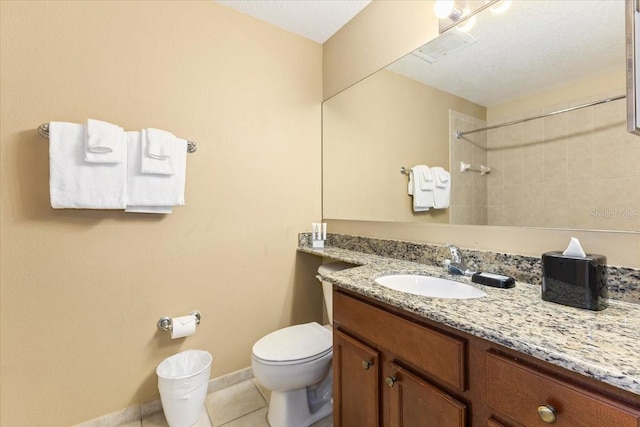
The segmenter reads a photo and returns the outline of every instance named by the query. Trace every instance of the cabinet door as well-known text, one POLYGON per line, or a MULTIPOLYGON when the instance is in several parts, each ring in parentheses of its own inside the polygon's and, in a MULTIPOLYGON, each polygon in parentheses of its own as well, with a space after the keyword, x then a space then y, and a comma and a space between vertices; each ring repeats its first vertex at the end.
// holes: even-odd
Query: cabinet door
POLYGON ((486 420, 486 427, 507 427, 507 426, 497 421, 492 418, 486 420))
POLYGON ((335 427, 379 427, 379 353, 371 348, 334 328, 333 351, 333 376, 334 422, 335 427))
POLYGON ((392 363, 385 363, 384 372, 386 387, 390 387, 385 395, 389 397, 389 419, 391 427, 410 427, 414 426, 427 427, 466 427, 466 406, 433 385, 392 363))

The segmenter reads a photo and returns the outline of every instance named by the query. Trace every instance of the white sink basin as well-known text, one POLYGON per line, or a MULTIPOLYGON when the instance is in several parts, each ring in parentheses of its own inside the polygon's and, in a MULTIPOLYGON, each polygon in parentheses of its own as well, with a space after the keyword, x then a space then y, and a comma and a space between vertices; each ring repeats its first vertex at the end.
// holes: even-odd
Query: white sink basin
POLYGON ((430 297, 454 299, 467 299, 485 297, 486 293, 475 287, 466 284, 451 280, 423 275, 403 274, 385 276, 375 279, 377 283, 388 288, 412 294, 430 297))

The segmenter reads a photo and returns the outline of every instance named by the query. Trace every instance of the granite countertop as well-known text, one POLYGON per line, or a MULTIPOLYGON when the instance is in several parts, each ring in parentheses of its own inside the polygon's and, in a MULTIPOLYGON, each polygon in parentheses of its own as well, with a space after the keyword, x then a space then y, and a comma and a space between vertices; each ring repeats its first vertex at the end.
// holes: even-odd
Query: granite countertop
POLYGON ((359 265, 353 268, 325 275, 323 279, 343 288, 385 303, 556 365, 640 395, 640 305, 608 299, 606 309, 597 312, 569 307, 541 300, 540 286, 516 281, 516 287, 511 289, 500 289, 474 284, 466 277, 449 275, 442 268, 332 247, 319 250, 300 246, 297 251, 359 265), (482 298, 461 300, 431 298, 395 291, 377 284, 373 279, 389 274, 398 274, 419 273, 461 281, 477 287, 486 292, 487 296, 482 298))

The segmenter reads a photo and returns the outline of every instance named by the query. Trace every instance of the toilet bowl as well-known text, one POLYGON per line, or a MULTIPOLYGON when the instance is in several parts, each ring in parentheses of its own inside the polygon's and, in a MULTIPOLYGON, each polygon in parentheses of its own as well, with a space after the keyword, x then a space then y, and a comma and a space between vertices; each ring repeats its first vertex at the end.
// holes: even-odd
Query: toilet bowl
POLYGON ((252 365, 253 373, 258 382, 271 391, 268 415, 269 422, 272 427, 300 427, 307 426, 320 419, 331 414, 332 410, 330 382, 322 387, 322 382, 326 379, 331 368, 332 354, 332 336, 330 330, 312 321, 312 323, 297 325, 278 330, 262 338, 253 346, 252 357, 252 365))
MULTIPOLYGON (((252 363, 253 375, 260 384, 271 391, 268 413, 268 420, 271 427, 306 427, 331 414, 333 410, 332 399, 332 334, 330 325, 323 326, 315 322, 305 324, 295 325, 275 331, 263 337, 254 344, 252 351, 252 363)), ((342 263, 323 264, 318 271, 321 275, 353 267, 353 265, 342 263)), ((330 320, 332 320, 331 305, 331 285, 323 282, 323 292, 330 320)))

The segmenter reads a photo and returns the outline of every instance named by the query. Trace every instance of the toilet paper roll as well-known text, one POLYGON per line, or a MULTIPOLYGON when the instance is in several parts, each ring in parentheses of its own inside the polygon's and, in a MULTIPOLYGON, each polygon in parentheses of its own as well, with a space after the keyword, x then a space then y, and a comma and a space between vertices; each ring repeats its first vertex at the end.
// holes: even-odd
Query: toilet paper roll
POLYGON ((196 331, 196 315, 187 315, 179 317, 173 318, 172 319, 171 339, 181 338, 189 336, 194 335, 196 331))

